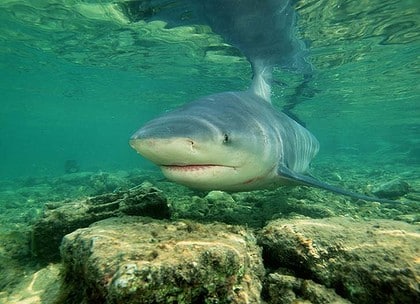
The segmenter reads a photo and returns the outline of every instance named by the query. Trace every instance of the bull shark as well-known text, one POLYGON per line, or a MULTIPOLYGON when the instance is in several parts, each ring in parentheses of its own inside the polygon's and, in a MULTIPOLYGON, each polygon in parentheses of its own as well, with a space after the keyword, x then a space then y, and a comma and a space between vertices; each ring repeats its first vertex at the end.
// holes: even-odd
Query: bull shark
POLYGON ((273 66, 290 64, 304 66, 305 62, 299 54, 303 54, 302 45, 292 33, 295 17, 289 1, 228 0, 220 1, 203 1, 202 11, 206 13, 205 18, 212 28, 241 50, 250 61, 253 71, 253 80, 249 89, 245 91, 235 91, 219 93, 200 98, 150 121, 131 136, 130 144, 139 154, 159 166, 166 178, 177 183, 200 190, 247 191, 262 189, 273 189, 283 185, 306 185, 320 188, 340 194, 367 201, 390 202, 394 201, 352 192, 320 181, 306 174, 311 161, 319 151, 319 143, 311 132, 284 113, 276 109, 271 102, 271 82, 273 66), (221 15, 214 3, 230 6, 221 15), (262 25, 259 19, 264 16, 262 25))

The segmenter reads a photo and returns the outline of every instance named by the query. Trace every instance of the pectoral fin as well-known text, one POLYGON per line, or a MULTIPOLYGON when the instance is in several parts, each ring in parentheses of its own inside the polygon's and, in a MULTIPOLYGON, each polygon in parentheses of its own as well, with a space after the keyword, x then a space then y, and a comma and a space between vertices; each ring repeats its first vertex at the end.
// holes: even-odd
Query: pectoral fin
POLYGON ((398 201, 388 200, 389 199, 378 198, 357 193, 344 189, 325 183, 314 178, 309 176, 297 173, 284 166, 279 166, 277 173, 282 177, 301 184, 318 188, 330 191, 339 194, 367 201, 372 201, 386 203, 399 203, 398 201))

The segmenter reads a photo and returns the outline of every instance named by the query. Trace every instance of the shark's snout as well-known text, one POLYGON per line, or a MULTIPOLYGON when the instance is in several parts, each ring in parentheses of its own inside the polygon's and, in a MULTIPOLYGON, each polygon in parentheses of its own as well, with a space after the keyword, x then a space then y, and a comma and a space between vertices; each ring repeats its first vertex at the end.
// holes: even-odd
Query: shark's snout
MULTIPOLYGON (((273 170, 273 163, 276 159, 276 155, 269 154, 271 141, 258 134, 270 136, 269 132, 264 129, 266 125, 271 127, 270 122, 256 120, 260 115, 254 108, 254 103, 259 105, 262 101, 252 93, 243 92, 228 92, 209 96, 195 101, 176 110, 165 114, 147 123, 131 137, 130 144, 139 154, 159 166, 163 173, 168 179, 193 188, 208 190, 229 190, 233 191, 260 188, 266 184, 267 177, 273 170)), ((266 112, 271 114, 271 108, 266 112)))
MULTIPOLYGON (((192 139, 186 138, 164 138, 142 137, 141 133, 133 136, 130 140, 130 146, 136 150, 140 154, 147 159, 160 166, 165 165, 182 165, 191 163, 193 158, 197 158, 196 144, 192 139)), ((193 161, 198 162, 196 159, 193 161)))

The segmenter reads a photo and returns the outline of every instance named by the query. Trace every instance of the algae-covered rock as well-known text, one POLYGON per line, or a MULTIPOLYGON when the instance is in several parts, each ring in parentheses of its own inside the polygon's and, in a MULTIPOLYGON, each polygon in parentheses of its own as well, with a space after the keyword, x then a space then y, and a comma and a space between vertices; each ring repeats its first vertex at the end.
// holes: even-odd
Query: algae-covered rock
POLYGON ((64 265, 66 269, 66 281, 71 283, 67 298, 77 299, 77 303, 147 303, 260 303, 261 284, 260 279, 264 272, 259 249, 256 245, 253 235, 243 228, 221 224, 210 224, 206 225, 181 221, 168 222, 139 217, 110 218, 96 223, 89 228, 80 229, 64 237, 61 250, 64 265))
POLYGON ((146 182, 138 187, 129 190, 101 195, 86 199, 56 204, 47 204, 43 217, 34 224, 32 234, 31 245, 33 254, 40 260, 48 262, 59 260, 59 246, 63 236, 79 228, 87 227, 91 224, 97 221, 122 214, 148 216, 161 219, 170 217, 170 212, 166 198, 161 191, 146 182))
POLYGON ((316 303, 321 303, 349 304, 352 303, 338 295, 333 289, 329 289, 322 285, 316 283, 311 280, 297 278, 293 276, 276 273, 269 274, 265 286, 266 291, 268 295, 270 304, 316 303))
POLYGON ((343 218, 316 219, 277 220, 270 222, 259 234, 259 242, 263 247, 263 254, 266 265, 272 268, 287 269, 298 277, 312 280, 329 288, 333 288, 338 294, 354 303, 420 303, 420 290, 419 286, 420 270, 419 258, 420 246, 420 235, 418 227, 401 222, 389 220, 381 220, 359 221, 343 218))
POLYGON ((395 179, 388 182, 382 184, 374 188, 372 191, 373 194, 378 197, 383 198, 393 199, 398 198, 409 193, 410 189, 410 187, 408 183, 400 179, 395 179))
POLYGON ((61 265, 57 264, 51 264, 36 271, 27 271, 26 275, 21 279, 20 283, 16 285, 11 293, 3 292, 5 293, 0 292, 0 303, 15 304, 58 304, 57 302, 62 282, 60 276, 61 265))
POLYGON ((223 204, 222 203, 229 206, 229 205, 236 204, 236 202, 231 195, 225 192, 221 191, 210 191, 205 197, 209 203, 215 204, 215 203, 219 204, 223 204))

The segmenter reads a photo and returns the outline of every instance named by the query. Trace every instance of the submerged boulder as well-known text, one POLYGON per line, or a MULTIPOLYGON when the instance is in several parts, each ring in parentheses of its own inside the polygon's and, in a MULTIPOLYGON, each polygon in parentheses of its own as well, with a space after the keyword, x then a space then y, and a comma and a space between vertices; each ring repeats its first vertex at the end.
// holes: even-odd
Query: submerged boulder
POLYGON ((316 304, 321 303, 350 304, 351 302, 341 297, 332 289, 316 283, 314 281, 305 279, 298 278, 294 276, 276 273, 269 274, 264 287, 270 300, 269 304, 288 304, 303 303, 308 304, 312 303, 316 304))
POLYGON ((400 179, 395 179, 379 185, 372 190, 372 193, 376 196, 382 198, 395 199, 403 196, 410 192, 410 185, 406 182, 400 179))
POLYGON ((156 303, 260 303, 261 279, 264 273, 260 250, 252 234, 242 227, 219 224, 210 224, 206 225, 184 221, 169 222, 141 217, 123 217, 99 221, 88 228, 80 229, 64 237, 61 250, 65 271, 66 282, 70 282, 65 298, 78 303, 156 303))
POLYGON ((148 216, 160 219, 171 217, 167 199, 161 191, 154 187, 149 183, 145 182, 139 186, 126 191, 105 194, 85 199, 66 202, 47 204, 43 216, 34 224, 31 239, 31 249, 33 254, 38 260, 46 262, 58 261, 60 257, 59 248, 63 236, 79 228, 87 227, 94 222, 108 218, 123 215, 129 215, 148 216))
MULTIPOLYGON (((330 218, 326 219, 310 219, 278 220, 270 222, 259 234, 259 244, 263 246, 263 254, 266 266, 279 272, 292 273, 295 277, 313 281, 333 290, 342 297, 354 303, 420 303, 420 289, 419 285, 420 271, 420 261, 418 255, 420 251, 420 235, 418 227, 406 223, 389 220, 371 220, 367 221, 344 218, 330 218)), ((296 281, 289 283, 282 277, 270 277, 268 291, 272 303, 276 303, 275 294, 273 287, 287 289, 305 300, 310 300, 296 281)), ((324 303, 315 300, 313 303, 324 303)))

